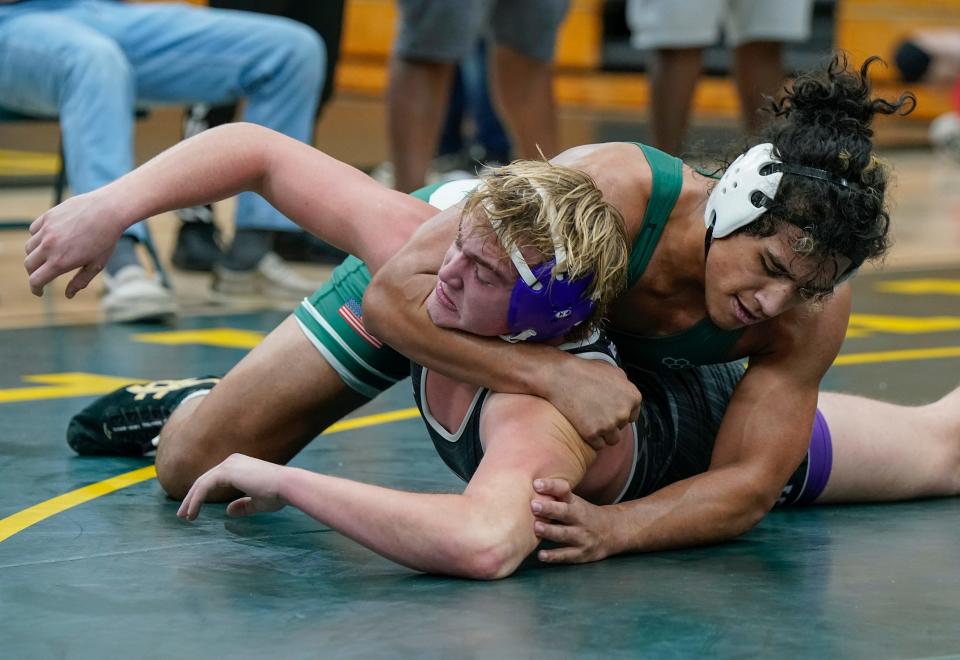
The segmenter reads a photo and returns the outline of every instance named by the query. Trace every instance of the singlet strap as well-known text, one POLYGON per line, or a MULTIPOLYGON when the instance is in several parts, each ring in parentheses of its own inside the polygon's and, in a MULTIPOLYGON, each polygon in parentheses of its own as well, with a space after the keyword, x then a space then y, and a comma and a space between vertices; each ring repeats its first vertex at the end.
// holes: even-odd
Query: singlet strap
POLYGON ((652 191, 642 221, 642 226, 632 246, 628 271, 628 287, 632 286, 642 275, 650 260, 667 221, 679 196, 683 184, 682 161, 655 148, 639 143, 635 143, 644 153, 652 172, 652 191))

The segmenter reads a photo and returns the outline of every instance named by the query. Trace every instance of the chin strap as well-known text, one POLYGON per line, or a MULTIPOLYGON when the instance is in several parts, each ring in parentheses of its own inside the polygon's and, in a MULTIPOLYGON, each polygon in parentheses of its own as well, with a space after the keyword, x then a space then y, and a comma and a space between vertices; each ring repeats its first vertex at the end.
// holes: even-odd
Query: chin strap
POLYGON ((715 216, 714 218, 709 226, 706 230, 704 242, 704 254, 705 262, 709 252, 713 237, 713 233, 716 222, 715 216))
POLYGON ((499 335, 499 338, 509 343, 517 343, 526 341, 536 336, 537 335, 536 331, 531 328, 515 334, 509 335, 507 334, 499 335))

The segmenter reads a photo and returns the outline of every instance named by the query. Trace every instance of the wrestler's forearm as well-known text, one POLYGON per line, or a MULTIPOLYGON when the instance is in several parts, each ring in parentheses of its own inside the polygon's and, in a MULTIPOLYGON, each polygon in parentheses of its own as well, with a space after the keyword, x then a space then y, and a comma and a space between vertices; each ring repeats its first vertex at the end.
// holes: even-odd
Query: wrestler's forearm
POLYGON ((178 144, 102 189, 104 198, 110 202, 113 217, 125 228, 144 218, 175 209, 210 203, 247 191, 258 193, 286 217, 320 238, 365 260, 374 268, 395 252, 422 222, 437 211, 423 202, 383 187, 362 172, 308 145, 261 126, 243 123, 234 123, 208 130, 178 144))
POLYGON ((380 339, 417 363, 457 380, 504 393, 527 394, 548 398, 546 385, 552 382, 553 371, 570 359, 568 355, 549 346, 529 344, 510 344, 496 338, 487 338, 437 327, 430 319, 426 309, 426 300, 436 283, 436 275, 426 274, 407 278, 399 287, 388 279, 380 279, 379 273, 364 295, 364 318, 369 330, 380 339))
POLYGON ((179 143, 123 176, 98 191, 104 198, 109 199, 114 212, 109 216, 125 228, 144 218, 175 209, 215 202, 243 191, 256 189, 265 173, 270 138, 278 134, 258 126, 240 123, 227 125, 208 130, 179 143))
POLYGON ((279 491, 283 499, 312 517, 385 557, 415 570, 468 577, 489 577, 476 574, 477 554, 483 554, 484 543, 490 524, 469 498, 463 495, 413 493, 394 490, 294 468, 288 468, 279 491))
POLYGON ((765 491, 744 478, 736 467, 708 471, 670 485, 644 498, 604 507, 609 535, 605 542, 607 555, 629 552, 648 552, 719 543, 733 539, 754 527, 772 507, 773 501, 765 491))

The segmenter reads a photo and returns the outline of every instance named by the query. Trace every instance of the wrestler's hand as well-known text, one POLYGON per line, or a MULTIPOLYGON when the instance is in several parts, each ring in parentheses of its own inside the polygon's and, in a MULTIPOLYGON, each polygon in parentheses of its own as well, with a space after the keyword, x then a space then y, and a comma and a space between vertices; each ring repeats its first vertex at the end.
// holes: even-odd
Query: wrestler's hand
POLYGON ((642 396, 638 389, 630 382, 622 369, 602 360, 589 360, 568 356, 563 360, 557 360, 554 369, 554 374, 545 380, 547 390, 545 398, 567 418, 582 438, 595 449, 599 450, 618 441, 617 431, 636 420, 639 414, 642 396))
POLYGON ((24 265, 29 277, 30 289, 34 295, 40 296, 45 286, 61 275, 80 269, 66 286, 66 297, 71 298, 88 284, 105 265, 125 227, 124 219, 120 218, 119 210, 110 203, 106 196, 95 192, 75 196, 44 213, 31 224, 29 230, 31 235, 26 244, 24 265))
POLYGON ((196 480, 181 504, 176 516, 189 520, 196 520, 202 505, 212 491, 226 488, 230 488, 244 492, 244 496, 228 504, 226 511, 229 516, 241 516, 278 511, 288 504, 279 494, 279 487, 285 467, 240 454, 233 454, 221 463, 208 471, 196 480))
POLYGON ((534 481, 534 490, 542 497, 532 500, 531 508, 537 519, 534 523, 534 532, 538 538, 551 541, 562 546, 554 549, 543 549, 538 552, 538 560, 548 563, 584 563, 601 560, 613 553, 610 549, 613 526, 608 508, 594 505, 573 494, 569 483, 562 479, 539 479, 534 481))

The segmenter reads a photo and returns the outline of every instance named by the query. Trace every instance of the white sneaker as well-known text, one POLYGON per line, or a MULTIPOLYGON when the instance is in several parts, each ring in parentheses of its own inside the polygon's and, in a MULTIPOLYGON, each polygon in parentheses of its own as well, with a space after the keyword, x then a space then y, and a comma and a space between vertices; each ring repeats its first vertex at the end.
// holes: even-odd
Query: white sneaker
POLYGON ((932 144, 937 150, 956 160, 960 160, 960 115, 954 112, 950 112, 940 115, 933 120, 929 127, 929 137, 932 144))
POLYGON ((247 271, 231 270, 219 264, 215 266, 212 289, 221 299, 240 298, 261 295, 273 300, 289 300, 297 302, 312 294, 321 286, 321 282, 313 282, 304 278, 291 268, 288 263, 272 252, 268 252, 253 270, 247 271))
POLYGON ((395 181, 395 173, 393 164, 387 160, 373 168, 369 174, 375 181, 388 188, 393 188, 395 181))
POLYGON ((104 273, 104 281, 106 288, 101 304, 106 320, 110 322, 125 322, 155 320, 168 320, 177 314, 177 303, 173 292, 162 285, 157 277, 148 275, 144 268, 138 265, 131 265, 120 269, 114 276, 104 273))

